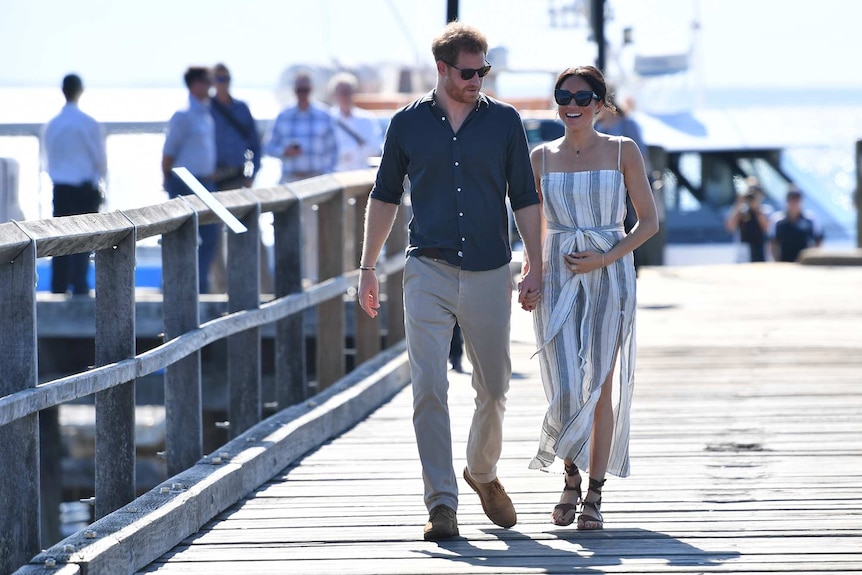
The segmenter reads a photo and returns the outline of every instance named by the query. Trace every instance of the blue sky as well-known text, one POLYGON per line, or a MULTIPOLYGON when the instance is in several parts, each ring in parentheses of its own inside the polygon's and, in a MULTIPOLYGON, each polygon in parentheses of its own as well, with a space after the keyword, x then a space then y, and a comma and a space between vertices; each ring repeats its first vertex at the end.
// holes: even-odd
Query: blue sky
MULTIPOLYGON (((390 61, 430 63, 430 41, 444 23, 446 0, 204 0, 149 0, 143 3, 112 0, 5 0, 0 21, 0 87, 55 86, 67 71, 79 71, 91 87, 171 87, 179 85, 186 65, 225 61, 232 68, 237 86, 264 88, 275 86, 282 71, 291 64, 305 63, 357 65, 390 61)), ((711 87, 796 87, 862 89, 862 68, 854 61, 862 51, 858 26, 862 19, 862 2, 843 0, 653 0, 609 0, 612 13, 607 39, 616 43, 624 26, 632 25, 636 42, 622 53, 686 50, 691 38, 691 22, 696 18, 700 23, 697 51, 701 81, 711 87)), ((482 28, 493 46, 506 45, 511 66, 550 69, 593 61, 593 47, 583 42, 583 29, 550 28, 549 9, 572 0, 461 0, 461 19, 482 28)))

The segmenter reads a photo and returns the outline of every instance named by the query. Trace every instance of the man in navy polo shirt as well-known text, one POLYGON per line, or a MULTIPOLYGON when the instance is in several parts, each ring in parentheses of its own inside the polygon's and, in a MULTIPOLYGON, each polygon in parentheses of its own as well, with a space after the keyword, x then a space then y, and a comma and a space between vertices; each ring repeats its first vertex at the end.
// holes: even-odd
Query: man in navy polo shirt
POLYGON ((448 405, 447 360, 455 321, 461 326, 469 361, 473 364, 472 384, 476 392, 476 406, 469 435, 464 479, 479 495, 484 511, 495 524, 508 528, 516 523, 516 511, 495 473, 502 446, 502 425, 511 370, 509 347, 512 283, 506 202, 507 194, 532 267, 524 272, 519 287, 519 299, 524 309, 533 310, 541 288, 540 220, 539 203, 524 128, 516 109, 481 93, 482 79, 488 72, 486 36, 472 26, 451 22, 431 44, 438 75, 435 90, 395 113, 387 131, 381 163, 367 208, 359 288, 359 305, 373 318, 379 306, 375 264, 392 226, 403 192, 404 176, 408 177, 413 211, 404 274, 405 325, 414 399, 414 426, 422 467, 429 520, 423 533, 426 540, 446 539, 458 535, 457 517, 458 489, 454 470, 448 405))
POLYGON ((786 206, 785 211, 776 213, 773 219, 772 236, 770 244, 775 261, 792 262, 797 261, 800 254, 804 249, 821 245, 824 237, 822 230, 813 216, 804 212, 802 208, 802 192, 792 184, 786 196, 786 206))

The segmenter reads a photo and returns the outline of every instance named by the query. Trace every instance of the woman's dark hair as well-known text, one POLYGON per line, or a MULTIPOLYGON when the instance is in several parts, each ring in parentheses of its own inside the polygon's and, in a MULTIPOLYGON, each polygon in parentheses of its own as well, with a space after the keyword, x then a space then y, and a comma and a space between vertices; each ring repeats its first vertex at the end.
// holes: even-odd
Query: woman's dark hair
POLYGON ((448 24, 441 33, 432 41, 432 53, 436 61, 442 61, 451 65, 455 64, 459 53, 464 52, 472 54, 487 54, 488 46, 486 37, 477 29, 461 22, 453 21, 448 24))
POLYGON ((603 75, 599 69, 593 66, 588 65, 582 66, 567 68, 558 75, 555 85, 555 90, 560 88, 563 83, 571 77, 577 77, 581 78, 587 82, 598 97, 605 107, 616 113, 616 108, 611 97, 609 97, 607 84, 603 75))

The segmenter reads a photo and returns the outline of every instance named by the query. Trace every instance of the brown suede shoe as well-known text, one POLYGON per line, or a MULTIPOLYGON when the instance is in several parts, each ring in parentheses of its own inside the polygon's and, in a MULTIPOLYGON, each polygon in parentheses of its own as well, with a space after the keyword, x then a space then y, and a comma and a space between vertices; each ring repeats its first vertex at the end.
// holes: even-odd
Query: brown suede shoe
POLYGON ((517 516, 511 500, 499 480, 495 479, 488 483, 479 483, 470 475, 469 470, 465 467, 463 474, 464 478, 473 490, 479 495, 482 506, 485 513, 492 522, 501 527, 508 528, 514 526, 517 520, 517 516))
POLYGON ((456 513, 453 509, 445 505, 439 505, 431 509, 429 519, 424 528, 424 539, 427 541, 434 541, 447 539, 455 537, 459 535, 456 513))

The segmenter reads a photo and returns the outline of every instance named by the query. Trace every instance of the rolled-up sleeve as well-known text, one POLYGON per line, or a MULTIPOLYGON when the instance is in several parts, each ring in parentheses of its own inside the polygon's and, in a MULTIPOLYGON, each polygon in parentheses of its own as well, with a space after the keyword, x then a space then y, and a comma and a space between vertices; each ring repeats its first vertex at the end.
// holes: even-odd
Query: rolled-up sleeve
POLYGON ((407 168, 407 159, 398 143, 399 139, 397 132, 400 124, 400 113, 396 113, 391 120, 384 140, 383 151, 374 186, 371 191, 370 197, 387 203, 400 204, 403 193, 403 183, 407 168))
POLYGON ((506 164, 507 171, 508 195, 512 209, 516 211, 522 208, 539 203, 539 197, 535 185, 535 181, 529 156, 529 149, 523 124, 516 110, 511 110, 514 117, 511 123, 512 134, 508 141, 508 160, 506 164))

